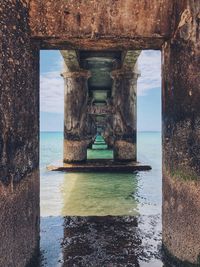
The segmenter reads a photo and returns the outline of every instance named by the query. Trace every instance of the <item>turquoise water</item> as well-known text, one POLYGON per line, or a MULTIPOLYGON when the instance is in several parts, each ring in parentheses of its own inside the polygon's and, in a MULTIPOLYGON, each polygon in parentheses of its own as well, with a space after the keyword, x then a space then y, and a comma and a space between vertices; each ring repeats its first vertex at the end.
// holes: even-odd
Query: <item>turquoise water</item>
MULTIPOLYGON (((63 133, 42 132, 40 139, 40 164, 41 186, 41 214, 48 215, 86 215, 113 215, 118 213, 123 215, 137 212, 140 207, 140 213, 152 213, 155 208, 160 212, 162 196, 161 195, 161 134, 157 132, 144 132, 138 134, 138 161, 152 166, 152 170, 147 172, 141 172, 136 174, 108 173, 91 173, 87 174, 75 173, 71 173, 67 174, 47 171, 46 167, 54 162, 62 159, 63 149, 63 133), (135 202, 137 198, 149 200, 137 203, 137 208, 131 208, 131 205, 135 206, 135 202), (111 208, 113 202, 118 208, 118 212, 111 208), (96 203, 99 202, 98 209, 96 203), (107 203, 105 207, 103 201, 107 203), (132 197, 136 195, 138 197, 132 197), (100 209, 101 213, 99 214, 100 209)), ((97 151, 88 150, 88 154, 89 158, 112 158, 112 151, 107 150, 97 151)))
MULTIPOLYGON (((141 245, 144 251, 144 256, 138 257, 139 266, 161 267, 163 264, 159 257, 159 253, 158 248, 161 244, 161 210, 162 198, 161 187, 162 183, 161 178, 161 164, 162 160, 161 151, 161 133, 157 132, 144 132, 138 133, 138 161, 152 166, 152 171, 133 173, 73 173, 51 172, 45 168, 58 160, 62 160, 63 148, 63 134, 59 132, 42 132, 40 138, 40 169, 41 183, 40 200, 41 210, 41 249, 44 257, 43 266, 53 267, 58 266, 89 266, 85 257, 86 264, 71 265, 66 263, 68 258, 64 252, 62 245, 64 234, 69 231, 66 221, 75 216, 86 219, 95 216, 109 216, 126 220, 126 215, 130 218, 137 218, 137 231, 143 234, 141 238, 141 245)), ((88 158, 112 158, 113 154, 111 150, 100 150, 96 149, 96 144, 93 150, 88 150, 88 158)), ((116 266, 117 265, 98 265, 97 263, 90 266, 116 266)), ((97 142, 102 142, 102 140, 97 140, 97 142)), ((80 229, 80 239, 82 233, 80 229)), ((76 257, 80 256, 77 253, 76 257)))

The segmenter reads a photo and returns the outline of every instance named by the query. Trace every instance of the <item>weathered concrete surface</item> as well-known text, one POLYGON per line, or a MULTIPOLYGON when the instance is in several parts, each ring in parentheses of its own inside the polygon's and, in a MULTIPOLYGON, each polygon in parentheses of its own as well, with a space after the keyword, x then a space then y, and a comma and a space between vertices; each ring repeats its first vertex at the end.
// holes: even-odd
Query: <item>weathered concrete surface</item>
POLYGON ((86 161, 87 159, 87 148, 89 144, 87 141, 87 140, 78 141, 72 140, 74 141, 70 140, 64 139, 64 162, 77 162, 86 161))
POLYGON ((90 75, 88 71, 82 70, 83 71, 71 72, 64 72, 62 75, 64 79, 65 83, 64 102, 64 162, 73 162, 77 161, 77 162, 86 160, 87 156, 87 147, 89 144, 87 132, 88 132, 87 121, 88 117, 87 112, 88 92, 87 81, 90 75))
POLYGON ((84 71, 72 72, 64 72, 62 75, 64 79, 65 84, 64 101, 64 120, 65 118, 64 127, 64 135, 65 139, 70 140, 80 140, 86 136, 84 130, 86 121, 85 120, 86 116, 88 96, 87 81, 89 77, 89 71, 84 71))
POLYGON ((115 113, 115 109, 114 106, 109 105, 97 106, 99 105, 94 106, 96 105, 88 105, 87 109, 87 113, 93 115, 111 115, 115 113))
POLYGON ((6 186, 2 184, 0 186, 0 230, 1 236, 0 255, 0 266, 20 267, 25 266, 31 262, 35 261, 38 257, 39 253, 39 223, 40 219, 39 208, 39 173, 40 172, 36 171, 30 174, 29 174, 19 183, 13 186, 6 186))
POLYGON ((199 176, 200 172, 200 158, 199 154, 200 144, 200 111, 199 107, 200 99, 200 77, 199 73, 200 69, 200 29, 198 16, 200 11, 200 3, 195 2, 195 5, 190 7, 192 10, 196 5, 196 9, 189 11, 189 9, 184 9, 178 25, 175 30, 174 37, 170 43, 166 43, 163 49, 163 105, 164 157, 164 161, 166 168, 173 172, 182 171, 199 176), (184 23, 184 18, 188 12, 188 18, 184 23))
POLYGON ((107 123, 107 124, 104 131, 103 131, 102 135, 106 142, 106 145, 107 143, 109 149, 113 149, 114 143, 113 125, 113 115, 111 116, 109 116, 106 123, 107 123))
POLYGON ((136 134, 137 130, 136 126, 137 110, 136 104, 137 100, 136 94, 137 88, 137 78, 138 80, 137 65, 134 70, 135 61, 132 69, 126 67, 123 69, 113 71, 111 75, 113 79, 113 88, 112 94, 113 104, 116 111, 113 117, 113 125, 114 141, 115 139, 114 146, 114 156, 115 160, 136 160, 136 153, 137 155, 136 146, 136 134))
POLYGON ((200 249, 200 244, 199 240, 200 234, 200 229, 199 225, 200 221, 200 186, 199 182, 195 181, 185 181, 180 178, 175 179, 174 177, 170 177, 170 173, 165 173, 163 180, 164 183, 163 190, 163 240, 165 248, 170 252, 170 254, 183 261, 188 262, 195 263, 199 263, 200 249))
POLYGON ((164 173, 163 188, 164 193, 163 198, 163 241, 169 252, 179 259, 194 263, 197 263, 200 252, 200 247, 199 243, 200 237, 200 232, 197 225, 200 225, 199 203, 200 177, 200 110, 199 106, 200 100, 200 19, 200 1, 184 0, 186 1, 176 1, 174 19, 173 23, 174 27, 173 37, 171 41, 165 44, 163 48, 163 169, 164 173))
POLYGON ((149 48, 160 49, 165 39, 170 37, 171 31, 171 19, 173 8, 173 1, 169 0, 119 0, 115 1, 111 0, 89 0, 83 1, 67 0, 42 0, 30 0, 30 25, 32 32, 32 37, 41 40, 41 47, 47 48, 79 48, 92 49, 96 50, 100 49, 117 48, 127 48, 140 49, 149 48))
POLYGON ((136 161, 136 157, 137 151, 136 152, 137 146, 136 148, 136 143, 130 142, 126 140, 116 140, 114 143, 114 159, 118 161, 132 161, 132 160, 136 161))
POLYGON ((38 124, 39 110, 39 56, 37 48, 32 45, 29 35, 30 33, 27 23, 28 19, 28 10, 24 1, 10 1, 5 1, 1 6, 0 14, 1 18, 2 39, 0 63, 1 71, 1 77, 0 81, 1 85, 0 96, 0 159, 1 169, 0 178, 2 182, 7 183, 19 181, 30 172, 38 168, 38 145, 39 137, 38 139, 39 122, 38 124))
POLYGON ((64 144, 64 159, 66 162, 71 161, 78 161, 85 160, 87 151, 86 150, 85 145, 89 146, 92 145, 93 140, 96 133, 96 126, 94 122, 87 109, 88 99, 88 79, 90 76, 90 72, 86 70, 80 68, 80 51, 70 50, 61 50, 60 52, 63 57, 64 61, 64 71, 61 75, 63 76, 65 84, 65 97, 64 101, 65 103, 64 134, 65 139, 64 144), (72 143, 75 139, 77 142, 72 143), (74 148, 77 147, 77 149, 74 148))
POLYGON ((38 171, 39 161, 39 140, 38 136, 39 128, 38 123, 39 119, 39 56, 37 48, 30 42, 30 32, 28 24, 28 6, 25 1, 16 1, 6 0, 0 2, 0 55, 0 129, 0 231, 1 235, 0 256, 0 266, 22 267, 27 264, 38 249, 39 231, 39 175, 38 171))
POLYGON ((64 60, 64 67, 67 72, 75 72, 79 70, 80 70, 79 57, 78 53, 76 52, 78 51, 72 50, 60 50, 60 52, 64 60))

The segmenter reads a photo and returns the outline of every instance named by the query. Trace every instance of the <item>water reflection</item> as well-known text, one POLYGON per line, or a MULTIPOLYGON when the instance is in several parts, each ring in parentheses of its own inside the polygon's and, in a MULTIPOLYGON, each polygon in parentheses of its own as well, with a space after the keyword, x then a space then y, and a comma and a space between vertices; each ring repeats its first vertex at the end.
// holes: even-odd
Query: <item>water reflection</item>
MULTIPOLYGON (((138 266, 145 267, 147 263, 152 265, 147 265, 153 267, 162 266, 158 246, 161 246, 161 219, 159 214, 149 215, 141 215, 139 207, 141 204, 139 197, 139 175, 135 173, 127 174, 115 173, 117 174, 95 173, 74 173, 63 175, 63 180, 59 187, 61 192, 59 201, 61 210, 58 216, 42 218, 41 222, 43 231, 41 237, 41 245, 44 251, 44 255, 43 266, 53 267, 54 266, 109 266, 138 266)), ((52 214, 51 206, 49 212, 52 214)), ((150 207, 146 205, 147 209, 150 207)))
POLYGON ((160 216, 151 215, 153 216, 79 216, 53 217, 42 218, 41 222, 43 230, 42 235, 43 260, 41 266, 55 267, 56 266, 106 266, 122 266, 159 267, 163 266, 160 250, 161 246, 161 234, 159 226, 160 216))
POLYGON ((63 266, 126 266, 134 263, 134 266, 139 266, 139 260, 138 256, 141 252, 140 250, 141 240, 138 234, 137 229, 138 222, 136 217, 103 216, 102 217, 97 216, 93 217, 66 217, 64 226, 63 253, 64 258, 63 262, 63 266))
POLYGON ((137 215, 138 211, 137 207, 138 201, 135 197, 138 187, 138 178, 137 174, 125 174, 115 173, 111 175, 110 173, 72 173, 64 176, 64 181, 62 187, 63 206, 61 216, 91 216, 98 215, 96 216, 117 215, 137 215))
MULTIPOLYGON (((41 266, 47 267, 68 266, 84 266, 102 267, 129 266, 152 267, 164 267, 161 258, 161 202, 162 198, 161 191, 161 165, 160 134, 139 134, 139 145, 142 149, 139 151, 145 151, 145 155, 138 155, 141 162, 150 164, 153 169, 149 172, 141 172, 137 174, 122 174, 88 173, 68 174, 47 172, 45 166, 52 163, 53 156, 59 148, 58 143, 62 146, 62 134, 59 136, 48 136, 49 139, 41 143, 46 146, 41 150, 44 155, 40 157, 46 161, 41 163, 41 249, 43 256, 41 266), (49 147, 49 151, 45 150, 49 147)), ((88 151, 91 158, 98 156, 112 158, 112 151, 105 150, 101 151, 101 156, 98 150, 88 151)), ((55 159, 59 158, 58 154, 55 159)))
POLYGON ((160 242, 160 234, 153 225, 156 225, 159 218, 154 217, 148 218, 137 216, 90 216, 88 217, 65 217, 64 222, 63 254, 62 266, 132 266, 138 266, 145 267, 148 262, 149 266, 162 266, 159 249, 155 248, 160 242), (146 232, 145 226, 149 230, 146 232))

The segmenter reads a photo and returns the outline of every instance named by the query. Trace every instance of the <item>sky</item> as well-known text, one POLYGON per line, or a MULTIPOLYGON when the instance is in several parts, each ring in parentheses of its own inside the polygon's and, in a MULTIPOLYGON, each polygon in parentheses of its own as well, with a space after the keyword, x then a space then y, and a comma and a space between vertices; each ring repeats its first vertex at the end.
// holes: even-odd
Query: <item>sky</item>
MULTIPOLYGON (((63 131, 64 117, 63 113, 64 107, 64 83, 63 78, 59 75, 62 71, 63 62, 59 51, 51 50, 45 50, 40 52, 40 131, 63 131)), ((147 50, 142 52, 138 60, 139 68, 142 76, 138 79, 137 98, 137 125, 138 131, 161 131, 161 51, 147 50)))

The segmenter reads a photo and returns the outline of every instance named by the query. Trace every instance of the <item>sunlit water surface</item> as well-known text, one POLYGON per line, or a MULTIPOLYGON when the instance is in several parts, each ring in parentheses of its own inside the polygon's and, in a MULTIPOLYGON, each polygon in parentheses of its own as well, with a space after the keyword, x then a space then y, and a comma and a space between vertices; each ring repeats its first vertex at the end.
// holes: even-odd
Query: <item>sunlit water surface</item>
MULTIPOLYGON (((46 166, 58 160, 62 159, 62 152, 63 137, 62 133, 46 133, 41 133, 40 163, 41 189, 40 195, 41 211, 41 236, 42 266, 52 267, 59 266, 124 266, 159 267, 163 266, 159 250, 161 245, 161 203, 162 199, 161 188, 161 134, 157 132, 142 132, 138 134, 138 161, 152 166, 152 171, 133 173, 71 173, 53 172, 47 171, 46 166)), ((106 145, 102 151, 97 150, 98 144, 93 147, 94 150, 88 150, 88 158, 112 158, 113 154, 111 150, 106 150, 106 145)))

